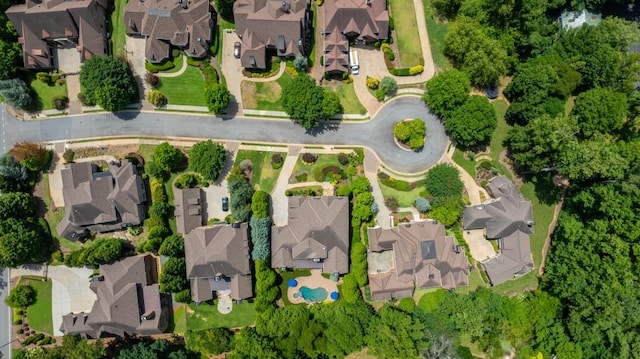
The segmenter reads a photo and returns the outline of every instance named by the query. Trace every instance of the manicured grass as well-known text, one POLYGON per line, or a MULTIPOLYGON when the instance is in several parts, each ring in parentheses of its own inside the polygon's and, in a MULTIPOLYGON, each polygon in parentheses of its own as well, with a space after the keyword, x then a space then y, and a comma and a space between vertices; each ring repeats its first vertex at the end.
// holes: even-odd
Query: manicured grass
POLYGON ((390 187, 386 186, 379 182, 380 188, 384 197, 394 197, 398 200, 400 207, 411 207, 416 198, 419 197, 420 192, 424 191, 424 187, 418 186, 414 189, 410 191, 400 191, 390 187))
POLYGON ((111 30, 112 36, 110 40, 112 47, 112 55, 120 55, 124 53, 124 47, 126 44, 126 25, 124 22, 124 9, 127 3, 127 0, 115 0, 114 3, 115 8, 111 15, 111 30))
POLYGON ((536 276, 536 270, 528 273, 516 279, 510 280, 499 285, 492 287, 492 290, 502 295, 513 296, 523 292, 533 290, 538 287, 538 279, 536 276))
POLYGON ((219 312, 217 308, 217 301, 210 301, 212 302, 203 303, 199 305, 189 304, 186 315, 186 328, 189 330, 199 330, 217 327, 222 327, 233 328, 253 325, 255 321, 255 307, 253 303, 244 302, 240 304, 233 304, 232 312, 224 315, 219 312))
POLYGON ((463 151, 458 148, 456 148, 452 157, 453 161, 461 167, 475 179, 476 173, 476 161, 465 158, 463 151))
POLYGON ((339 87, 326 88, 327 91, 333 91, 337 93, 341 104, 343 108, 343 114, 358 114, 363 115, 367 112, 366 109, 359 100, 356 95, 353 82, 349 84, 344 84, 337 86, 339 87))
POLYGON ((176 308, 170 321, 169 330, 170 331, 181 335, 185 333, 187 328, 187 319, 185 305, 182 305, 176 308))
POLYGON ((242 92, 243 104, 246 108, 271 111, 284 111, 281 100, 281 95, 284 88, 292 81, 292 77, 286 72, 276 80, 267 82, 257 82, 243 81, 241 88, 242 88, 242 92))
POLYGON ((282 302, 286 305, 293 305, 288 299, 287 295, 288 287, 288 280, 294 278, 310 276, 311 274, 310 270, 306 269, 297 269, 299 270, 286 271, 278 273, 280 280, 280 290, 282 302))
POLYGON ((441 303, 445 298, 447 294, 446 290, 440 288, 438 289, 430 289, 425 292, 420 298, 417 306, 421 309, 426 313, 431 313, 437 311, 441 303))
POLYGON ((435 12, 431 3, 431 0, 423 0, 424 9, 427 28, 432 56, 435 64, 440 69, 445 70, 451 68, 452 66, 449 62, 444 54, 445 35, 446 35, 448 28, 448 24, 437 20, 435 17, 435 12))
POLYGON ((568 116, 573 108, 573 107, 575 103, 575 96, 570 96, 565 103, 565 110, 564 112, 565 116, 568 116))
POLYGON ((204 95, 204 78, 201 72, 197 67, 187 66, 187 68, 183 74, 177 77, 164 77, 160 78, 160 84, 157 88, 168 98, 168 104, 179 105, 206 106, 206 103, 204 95))
POLYGON ((420 64, 420 59, 423 55, 421 49, 420 39, 417 25, 415 9, 413 4, 413 0, 391 0, 389 1, 394 21, 395 31, 400 60, 403 67, 410 67, 420 64))
POLYGON ((19 284, 27 284, 33 287, 37 293, 37 298, 36 303, 29 307, 27 311, 27 317, 30 327, 37 331, 53 335, 52 310, 52 280, 44 281, 43 282, 41 277, 22 277, 19 284))
POLYGON ((53 109, 52 99, 56 96, 68 96, 66 81, 63 85, 52 84, 50 85, 42 82, 36 79, 30 82, 30 87, 33 91, 35 95, 34 103, 32 103, 33 109, 37 111, 53 109))
POLYGON ((532 202, 535 227, 534 232, 530 237, 531 251, 533 255, 534 264, 536 269, 540 266, 542 259, 542 250, 549 226, 553 218, 555 205, 559 199, 559 189, 553 185, 550 181, 545 181, 541 180, 536 183, 530 180, 523 184, 520 189, 524 197, 532 202), (555 198, 548 200, 539 197, 541 193, 555 193, 555 198))
MULTIPOLYGON (((272 155, 277 152, 241 150, 237 154, 235 160, 235 165, 239 165, 243 161, 247 159, 251 160, 252 164, 252 184, 257 185, 259 190, 269 193, 273 190, 281 169, 274 169, 271 164, 272 155)), ((285 158, 286 158, 286 153, 279 153, 285 158)))
MULTIPOLYGON (((173 63, 173 67, 167 70, 163 71, 160 72, 163 73, 175 73, 181 70, 183 66, 183 51, 175 51, 174 49, 173 53, 173 57, 170 61, 173 63)), ((186 63, 185 66, 189 66, 186 63)))
POLYGON ((492 136, 490 144, 492 160, 498 165, 500 153, 505 150, 503 143, 511 126, 507 124, 505 119, 505 115, 508 105, 505 101, 499 100, 492 103, 492 104, 496 112, 497 118, 497 126, 492 136))
MULTIPOLYGON (((315 181, 313 177, 314 170, 321 169, 329 165, 333 165, 337 166, 341 168, 346 168, 338 162, 336 155, 328 154, 318 154, 317 161, 313 165, 309 165, 305 164, 302 160, 302 153, 298 158, 293 170, 292 173, 293 174, 304 172, 308 173, 307 182, 315 181)), ((304 153, 304 150, 301 152, 304 153)))

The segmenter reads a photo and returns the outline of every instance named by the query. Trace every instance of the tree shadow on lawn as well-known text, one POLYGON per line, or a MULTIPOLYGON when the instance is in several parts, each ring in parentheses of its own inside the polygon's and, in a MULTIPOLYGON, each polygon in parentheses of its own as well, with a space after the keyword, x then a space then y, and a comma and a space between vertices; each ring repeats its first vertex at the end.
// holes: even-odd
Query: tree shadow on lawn
POLYGON ((562 193, 562 187, 554 185, 553 180, 553 173, 545 173, 543 174, 539 174, 531 175, 527 176, 527 181, 531 182, 534 186, 534 190, 536 195, 542 204, 549 205, 549 206, 557 204, 560 201, 562 193))

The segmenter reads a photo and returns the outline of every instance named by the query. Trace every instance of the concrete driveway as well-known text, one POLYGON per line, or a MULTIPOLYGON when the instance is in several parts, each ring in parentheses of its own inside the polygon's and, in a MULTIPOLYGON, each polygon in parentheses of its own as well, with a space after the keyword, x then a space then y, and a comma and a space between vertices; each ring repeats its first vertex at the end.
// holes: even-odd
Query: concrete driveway
POLYGON ((132 70, 141 91, 141 98, 144 98, 148 90, 147 85, 144 79, 146 73, 145 62, 145 39, 126 36, 126 53, 128 62, 131 64, 132 70))
POLYGON ((80 53, 75 48, 62 48, 56 49, 57 54, 58 68, 67 73, 76 73, 80 71, 81 65, 80 53))
POLYGON ((240 143, 233 141, 228 141, 226 144, 226 149, 229 154, 226 159, 225 166, 221 173, 217 182, 208 187, 204 187, 203 190, 205 194, 207 209, 206 215, 208 220, 211 219, 216 218, 222 221, 232 212, 228 211, 226 212, 222 211, 222 202, 221 204, 222 197, 231 198, 228 190, 226 177, 233 165, 240 143))
POLYGON ((232 96, 229 112, 230 113, 242 114, 241 83, 243 79, 241 61, 233 56, 233 49, 234 43, 240 41, 235 31, 230 32, 224 32, 222 38, 222 44, 223 48, 220 61, 222 62, 221 67, 226 80, 227 86, 232 96), (237 112, 233 108, 237 106, 237 112))
MULTIPOLYGON (((62 322, 62 316, 70 313, 85 312, 90 312, 96 299, 95 293, 89 289, 89 278, 93 271, 93 268, 71 268, 64 266, 48 266, 48 276, 52 281, 52 315, 54 336, 62 336, 63 334, 59 329, 62 322)), ((16 269, 12 269, 10 273, 12 278, 25 275, 34 276, 43 276, 44 266, 37 264, 25 265, 16 269)))

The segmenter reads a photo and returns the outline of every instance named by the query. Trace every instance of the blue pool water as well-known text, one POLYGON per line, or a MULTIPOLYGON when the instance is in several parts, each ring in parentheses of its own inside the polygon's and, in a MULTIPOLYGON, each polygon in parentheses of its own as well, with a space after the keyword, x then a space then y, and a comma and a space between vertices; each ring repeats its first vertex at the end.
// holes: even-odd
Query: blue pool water
POLYGON ((323 288, 317 288, 313 289, 305 286, 302 286, 299 290, 297 294, 302 297, 305 301, 314 302, 321 302, 326 300, 328 296, 327 290, 323 288))

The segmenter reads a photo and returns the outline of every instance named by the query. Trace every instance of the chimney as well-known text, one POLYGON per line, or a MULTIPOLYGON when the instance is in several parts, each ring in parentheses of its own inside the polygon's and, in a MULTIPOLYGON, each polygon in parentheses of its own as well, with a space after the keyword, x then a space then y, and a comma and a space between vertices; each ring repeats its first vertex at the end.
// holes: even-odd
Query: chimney
POLYGON ((367 6, 371 6, 371 0, 366 0, 366 4, 367 6))

